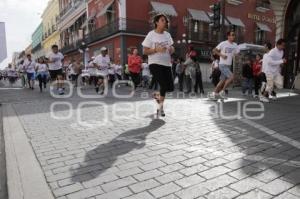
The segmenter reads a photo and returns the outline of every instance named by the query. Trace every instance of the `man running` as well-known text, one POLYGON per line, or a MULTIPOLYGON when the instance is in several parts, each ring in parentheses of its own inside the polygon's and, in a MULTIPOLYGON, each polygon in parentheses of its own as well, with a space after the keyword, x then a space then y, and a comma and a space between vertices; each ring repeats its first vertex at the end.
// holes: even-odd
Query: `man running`
POLYGON ((261 92, 260 101, 263 102, 269 102, 268 96, 269 98, 268 92, 266 92, 267 80, 265 71, 266 71, 268 64, 268 54, 272 48, 272 44, 270 43, 266 43, 265 46, 266 53, 264 55, 262 61, 262 71, 260 75, 261 85, 261 92))
POLYGON ((230 30, 227 34, 227 41, 224 41, 219 44, 212 52, 220 57, 219 68, 221 72, 220 81, 213 92, 209 95, 209 98, 213 100, 217 99, 218 96, 224 99, 226 98, 226 93, 225 91, 228 87, 233 81, 234 79, 234 75, 231 71, 230 68, 232 64, 233 60, 233 57, 239 53, 240 51, 237 44, 234 42, 235 38, 235 32, 230 30))
MULTIPOLYGON (((278 89, 282 89, 283 87, 283 77, 281 74, 281 65, 286 63, 288 61, 287 60, 283 58, 284 54, 285 44, 286 46, 286 41, 283 39, 279 39, 276 43, 276 47, 271 50, 268 54, 267 69, 266 67, 265 72, 267 80, 267 85, 266 90, 270 96, 273 90, 274 92, 274 86, 278 89)), ((276 96, 273 96, 274 99, 276 99, 276 96)))
POLYGON ((51 79, 52 82, 57 80, 57 86, 59 94, 59 95, 63 95, 64 94, 63 85, 64 85, 63 78, 63 72, 62 65, 64 57, 62 53, 58 51, 58 47, 57 45, 53 45, 52 47, 52 51, 47 57, 48 61, 47 62, 49 65, 49 71, 51 79))
POLYGON ((96 87, 96 93, 99 93, 99 91, 101 95, 103 95, 105 90, 105 84, 107 80, 108 73, 108 69, 110 65, 110 58, 108 54, 108 50, 106 47, 102 47, 101 50, 101 54, 97 56, 93 62, 94 66, 98 68, 98 73, 97 77, 98 79, 96 87), (101 88, 101 92, 100 90, 101 88))
POLYGON ((33 90, 34 88, 35 73, 35 69, 36 63, 34 60, 32 60, 31 54, 28 54, 27 57, 27 59, 25 59, 24 64, 24 68, 27 74, 27 77, 29 88, 33 90))

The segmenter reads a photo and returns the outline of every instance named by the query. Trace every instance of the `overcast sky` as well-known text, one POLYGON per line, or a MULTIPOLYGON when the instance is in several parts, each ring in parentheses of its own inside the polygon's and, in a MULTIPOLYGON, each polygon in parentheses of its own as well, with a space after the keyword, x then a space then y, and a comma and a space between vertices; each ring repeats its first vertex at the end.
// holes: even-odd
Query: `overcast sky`
POLYGON ((7 47, 8 53, 8 58, 4 62, 0 63, 0 68, 6 67, 7 63, 11 61, 11 57, 13 52, 20 51, 26 48, 31 42, 31 36, 34 31, 37 27, 41 21, 41 15, 44 9, 47 5, 48 0, 0 0, 0 21, 5 22, 6 30, 7 47))

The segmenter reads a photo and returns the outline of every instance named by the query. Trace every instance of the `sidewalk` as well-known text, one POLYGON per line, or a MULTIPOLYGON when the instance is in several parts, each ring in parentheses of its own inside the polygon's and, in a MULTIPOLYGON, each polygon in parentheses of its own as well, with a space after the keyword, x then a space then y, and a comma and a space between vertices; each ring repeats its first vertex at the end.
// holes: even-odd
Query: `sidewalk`
POLYGON ((82 99, 77 96, 67 99, 55 100, 46 94, 40 94, 36 91, 27 96, 30 91, 22 90, 5 95, 12 100, 13 94, 18 98, 21 92, 26 94, 27 103, 12 103, 11 107, 24 131, 24 142, 29 143, 47 183, 54 197, 58 199, 95 198, 99 199, 136 198, 146 199, 161 198, 175 199, 180 198, 220 199, 238 198, 261 199, 268 198, 285 199, 289 198, 295 199, 300 197, 300 125, 299 121, 300 113, 300 95, 289 97, 286 91, 282 94, 287 96, 269 104, 265 104, 265 117, 261 120, 249 120, 242 117, 228 120, 215 115, 217 109, 223 108, 225 115, 234 115, 239 107, 244 105, 247 101, 241 97, 240 92, 235 90, 230 93, 232 98, 223 104, 211 102, 205 99, 193 98, 167 99, 165 110, 168 117, 153 121, 153 100, 146 98, 137 98, 117 100, 111 97, 102 100, 88 99, 82 99), (69 105, 65 104, 55 108, 51 115, 50 110, 51 104, 56 101, 69 102, 69 105), (106 125, 100 122, 106 113, 109 119, 106 125), (95 104, 86 104, 80 110, 81 102, 88 102, 95 104), (106 103, 106 108, 94 101, 106 103), (53 119, 69 116, 64 120, 53 119), (83 121, 78 121, 79 112, 83 121), (135 114, 138 109, 139 114, 135 114))

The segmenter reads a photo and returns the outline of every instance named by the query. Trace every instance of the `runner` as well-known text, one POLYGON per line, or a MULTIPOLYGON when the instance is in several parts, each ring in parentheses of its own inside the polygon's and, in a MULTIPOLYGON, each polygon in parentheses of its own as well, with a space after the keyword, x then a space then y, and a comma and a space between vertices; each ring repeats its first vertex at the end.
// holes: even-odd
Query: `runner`
POLYGON ((267 79, 266 76, 265 72, 268 65, 268 54, 272 48, 272 44, 270 43, 266 43, 265 46, 266 52, 263 57, 262 64, 262 71, 260 76, 261 82, 261 92, 260 101, 265 102, 269 102, 268 96, 269 98, 268 92, 266 92, 267 79))
MULTIPOLYGON (((271 50, 268 54, 268 62, 267 67, 265 70, 266 75, 267 79, 267 85, 266 90, 270 96, 275 89, 275 86, 278 90, 283 88, 283 77, 281 74, 281 64, 286 64, 287 60, 283 58, 286 41, 283 39, 279 39, 276 43, 276 47, 271 50)), ((276 99, 276 96, 273 96, 273 99, 276 99)))
POLYGON ((174 84, 172 74, 171 54, 174 54, 173 40, 170 34, 166 31, 168 27, 168 20, 166 16, 161 14, 155 16, 153 21, 154 23, 155 29, 149 32, 142 44, 143 48, 144 54, 148 56, 149 67, 154 79, 157 80, 160 86, 160 92, 158 95, 157 92, 154 96, 158 103, 157 116, 161 115, 161 116, 165 117, 165 114, 163 106, 165 98, 166 92, 172 92, 174 89, 174 84))
POLYGON ((74 87, 77 87, 78 85, 78 78, 81 72, 81 67, 82 69, 81 64, 79 60, 75 61, 74 59, 71 64, 68 66, 68 70, 70 75, 70 79, 74 87))
POLYGON ((232 64, 233 60, 233 57, 239 53, 239 49, 237 44, 235 42, 234 44, 235 36, 235 32, 230 30, 227 34, 227 36, 228 40, 226 41, 221 42, 212 52, 220 57, 219 68, 221 72, 221 74, 220 81, 214 91, 209 96, 210 99, 215 100, 219 97, 225 99, 226 99, 226 93, 225 91, 232 82, 234 79, 234 75, 231 71, 230 68, 232 64))
POLYGON ((63 55, 63 54, 58 51, 58 47, 57 45, 53 45, 52 47, 52 51, 47 57, 48 61, 47 62, 49 65, 49 71, 51 79, 52 82, 57 80, 57 86, 59 94, 59 95, 63 95, 64 93, 63 87, 64 83, 63 78, 63 68, 62 70, 64 56, 63 55))
POLYGON ((138 51, 136 47, 132 48, 132 53, 129 57, 128 55, 128 67, 132 81, 134 84, 134 85, 135 90, 140 83, 140 75, 142 64, 142 58, 138 55, 138 51))
POLYGON ((46 64, 44 59, 43 58, 39 58, 37 63, 36 66, 35 70, 37 71, 37 79, 39 80, 39 84, 40 92, 44 91, 43 90, 43 85, 46 90, 47 79, 48 73, 48 68, 46 64))
POLYGON ((108 69, 110 65, 110 58, 108 54, 108 50, 106 47, 102 47, 101 50, 101 54, 97 56, 93 62, 95 67, 97 67, 98 71, 97 73, 97 77, 96 94, 97 92, 98 94, 101 87, 101 91, 100 94, 103 95, 104 93, 105 87, 106 81, 107 83, 108 69))
POLYGON ((253 73, 254 87, 255 91, 254 98, 258 98, 259 96, 259 90, 261 86, 261 80, 260 76, 261 78, 262 66, 262 56, 261 54, 257 54, 256 56, 256 60, 253 63, 252 69, 253 71, 253 73))
POLYGON ((26 72, 24 68, 24 60, 21 60, 18 64, 18 70, 19 76, 21 80, 22 88, 26 88, 27 87, 27 83, 26 72))
POLYGON ((27 59, 25 59, 24 64, 24 68, 27 74, 27 77, 29 88, 33 90, 34 88, 35 72, 36 62, 33 60, 32 59, 30 54, 28 54, 27 57, 27 59))
POLYGON ((219 56, 218 56, 214 54, 212 56, 212 61, 213 61, 211 65, 212 71, 211 77, 210 77, 212 80, 213 85, 216 87, 218 84, 220 80, 221 73, 219 69, 219 56))
POLYGON ((12 65, 13 64, 8 64, 8 67, 6 72, 7 72, 6 74, 9 81, 10 86, 11 86, 16 82, 17 78, 17 73, 15 69, 12 65))
POLYGON ((147 57, 144 57, 142 65, 142 85, 144 89, 148 88, 150 84, 150 81, 151 75, 148 63, 148 61, 147 57))

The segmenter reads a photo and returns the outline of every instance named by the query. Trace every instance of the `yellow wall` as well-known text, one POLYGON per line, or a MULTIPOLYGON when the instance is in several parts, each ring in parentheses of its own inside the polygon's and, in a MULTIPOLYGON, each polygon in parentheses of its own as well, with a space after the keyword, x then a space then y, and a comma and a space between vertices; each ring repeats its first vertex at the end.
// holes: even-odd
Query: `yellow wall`
POLYGON ((46 31, 47 33, 49 28, 52 29, 52 25, 55 25, 56 29, 56 31, 54 32, 49 36, 45 39, 45 37, 42 43, 43 48, 46 53, 49 52, 50 52, 52 44, 58 44, 56 45, 60 46, 60 35, 57 29, 57 24, 56 17, 59 16, 59 0, 50 0, 47 7, 44 11, 43 15, 42 16, 42 21, 44 34, 44 36, 46 31))

